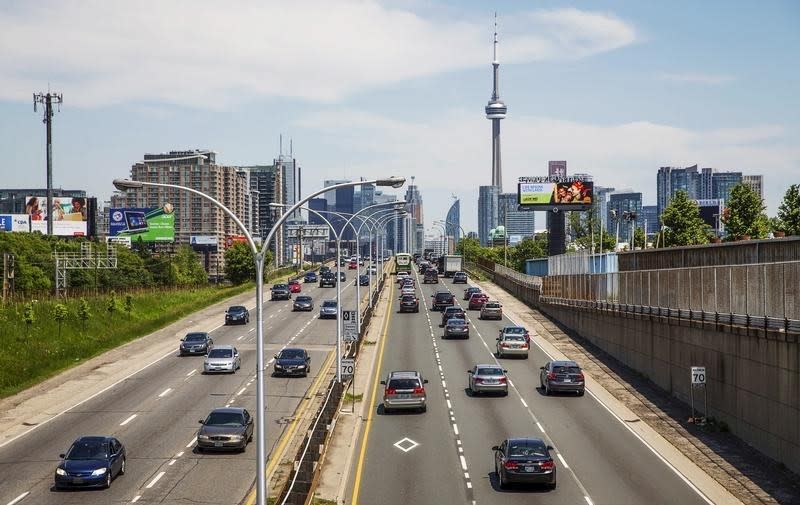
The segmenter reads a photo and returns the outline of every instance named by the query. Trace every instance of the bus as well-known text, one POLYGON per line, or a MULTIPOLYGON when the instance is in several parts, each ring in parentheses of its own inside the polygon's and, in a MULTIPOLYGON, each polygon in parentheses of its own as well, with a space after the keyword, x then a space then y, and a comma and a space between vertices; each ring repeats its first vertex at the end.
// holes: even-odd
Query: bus
POLYGON ((411 272, 412 255, 408 253, 399 253, 395 255, 395 274, 402 271, 411 272))

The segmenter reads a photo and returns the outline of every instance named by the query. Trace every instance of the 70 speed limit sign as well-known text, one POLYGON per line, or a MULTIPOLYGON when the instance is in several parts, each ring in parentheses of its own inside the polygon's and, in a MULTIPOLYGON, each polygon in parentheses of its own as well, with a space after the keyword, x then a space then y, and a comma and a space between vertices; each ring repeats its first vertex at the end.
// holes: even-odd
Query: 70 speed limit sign
POLYGON ((705 367, 696 366, 691 368, 691 384, 706 384, 706 371, 705 367))
POLYGON ((354 375, 354 371, 355 363, 354 359, 341 359, 341 377, 350 377, 354 375))

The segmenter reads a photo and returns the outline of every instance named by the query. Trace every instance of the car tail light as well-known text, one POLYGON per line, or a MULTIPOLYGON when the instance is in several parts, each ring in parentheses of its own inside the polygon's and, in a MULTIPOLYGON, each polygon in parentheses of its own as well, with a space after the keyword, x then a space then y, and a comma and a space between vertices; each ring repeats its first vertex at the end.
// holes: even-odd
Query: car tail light
POLYGON ((506 461, 504 464, 504 468, 508 470, 517 470, 518 466, 517 462, 513 461, 506 461))
POLYGON ((541 470, 545 471, 550 470, 552 470, 555 466, 553 461, 551 460, 547 460, 549 461, 544 461, 539 464, 541 470))
POLYGON ((416 387, 418 388, 414 388, 413 393, 414 394, 425 394, 425 388, 423 387, 416 387))
POLYGON ((474 377, 473 380, 476 383, 482 383, 483 381, 483 379, 479 377, 474 377))
POLYGON ((549 372, 547 375, 548 380, 556 380, 556 374, 553 372, 549 372))
POLYGON ((500 346, 503 347, 508 347, 509 344, 505 342, 501 342, 500 346))
POLYGON ((505 384, 507 383, 507 379, 506 377, 502 377, 498 379, 500 384, 505 384))
POLYGON ((578 375, 578 379, 582 381, 584 381, 584 375, 581 371, 578 375))
POLYGON ((389 395, 393 395, 396 394, 396 389, 394 388, 386 388, 385 390, 385 394, 389 395))

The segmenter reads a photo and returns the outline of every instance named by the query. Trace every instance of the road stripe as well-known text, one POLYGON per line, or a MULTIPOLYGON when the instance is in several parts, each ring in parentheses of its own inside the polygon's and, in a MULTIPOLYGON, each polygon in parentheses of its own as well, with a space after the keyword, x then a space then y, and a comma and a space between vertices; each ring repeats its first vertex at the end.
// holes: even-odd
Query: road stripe
POLYGON ((167 395, 168 394, 172 391, 172 388, 168 388, 158 395, 158 398, 161 398, 167 395))
POLYGON ((246 388, 247 387, 244 387, 235 395, 239 396, 245 392, 246 388))
POLYGON ((167 472, 163 471, 160 471, 146 486, 146 488, 149 489, 153 487, 165 474, 167 472))
POLYGON ((192 447, 196 442, 196 436, 192 438, 192 440, 184 447, 188 448, 192 447))
POLYGON ((566 461, 560 453, 557 453, 557 457, 558 457, 562 464, 565 468, 569 468, 569 467, 566 461))
POLYGON ((120 426, 125 426, 135 418, 136 418, 138 414, 134 414, 132 415, 120 423, 120 426))
POLYGON ((8 503, 7 505, 14 505, 19 502, 31 493, 29 491, 20 495, 8 503))
POLYGON ((131 501, 131 503, 135 503, 138 502, 141 497, 141 495, 136 495, 131 501))
POLYGON ((186 374, 187 377, 192 375, 197 372, 197 369, 194 369, 192 370, 186 374))
POLYGON ((465 457, 463 455, 459 455, 460 459, 462 470, 466 471, 467 470, 467 466, 465 457))
POLYGON ((593 502, 589 496, 584 496, 584 498, 588 505, 593 505, 593 502))
POLYGON ((175 465, 173 464, 177 461, 176 459, 172 459, 168 464, 168 466, 170 466, 175 465))

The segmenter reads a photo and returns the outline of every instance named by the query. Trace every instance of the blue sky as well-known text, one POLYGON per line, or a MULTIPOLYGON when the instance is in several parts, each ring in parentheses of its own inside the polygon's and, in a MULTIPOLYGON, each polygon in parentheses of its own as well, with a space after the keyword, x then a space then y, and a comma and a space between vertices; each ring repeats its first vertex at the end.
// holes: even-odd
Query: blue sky
POLYGON ((800 183, 800 64, 800 1, 702 1, 465 2, 312 0, 287 3, 237 0, 223 3, 202 0, 110 2, 98 1, 9 1, 0 3, 0 148, 5 155, 2 187, 37 187, 45 185, 44 127, 31 105, 31 93, 50 88, 64 93, 64 105, 54 120, 54 182, 58 187, 83 188, 104 200, 112 193, 111 179, 125 176, 144 153, 191 148, 214 148, 219 162, 227 165, 269 163, 278 153, 278 137, 292 138, 307 190, 319 187, 326 178, 395 175, 415 176, 423 197, 426 223, 443 218, 454 193, 462 199, 462 220, 466 229, 476 229, 477 186, 491 182, 490 124, 482 113, 491 91, 491 14, 497 9, 500 23, 501 96, 510 108, 502 128, 505 191, 513 191, 517 176, 545 175, 549 159, 567 159, 569 172, 591 172, 599 185, 643 191, 645 203, 655 204, 655 174, 660 165, 698 165, 764 175, 768 212, 773 215, 788 183, 800 183))

